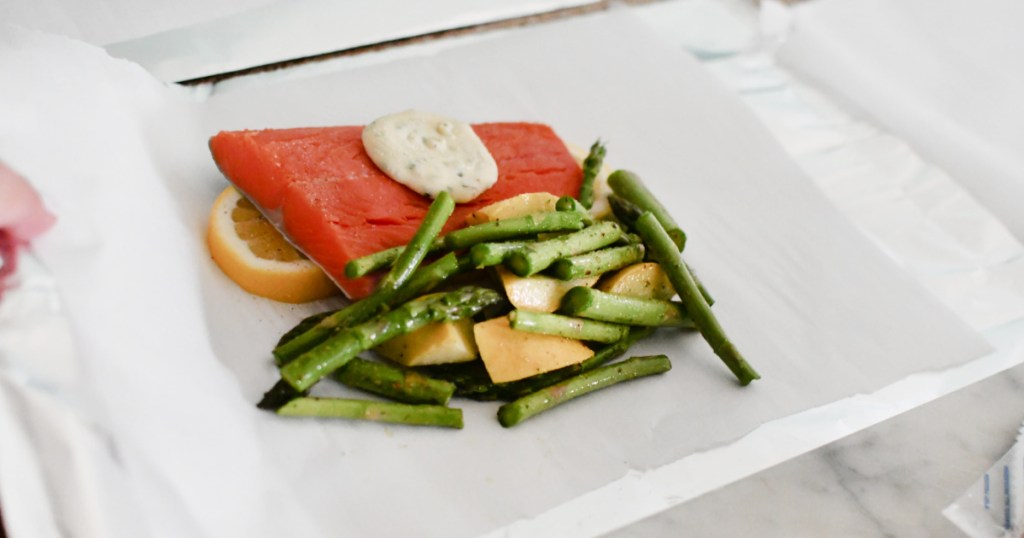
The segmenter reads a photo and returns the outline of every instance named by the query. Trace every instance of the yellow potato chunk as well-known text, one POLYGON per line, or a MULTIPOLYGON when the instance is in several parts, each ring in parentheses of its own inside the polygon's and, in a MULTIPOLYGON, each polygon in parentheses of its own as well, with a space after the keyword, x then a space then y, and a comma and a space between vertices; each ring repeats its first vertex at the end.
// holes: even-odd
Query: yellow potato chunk
POLYGON ((475 324, 473 329, 480 355, 492 381, 498 383, 521 379, 581 362, 593 356, 594 352, 577 340, 556 336, 517 331, 510 327, 508 317, 506 316, 475 324))
POLYGON ((597 288, 602 291, 641 298, 665 300, 669 300, 676 294, 666 274, 657 263, 646 262, 631 265, 620 270, 599 284, 597 288))
POLYGON ((469 214, 466 218, 467 225, 471 225, 498 220, 524 216, 535 213, 556 211, 556 204, 559 197, 546 192, 538 192, 534 193, 525 193, 491 204, 469 214))
POLYGON ((540 275, 521 277, 502 267, 496 269, 511 304, 519 309, 541 312, 554 312, 559 308, 562 297, 572 288, 578 286, 592 287, 599 279, 600 275, 566 281, 551 277, 540 275))
POLYGON ((464 319, 452 322, 442 322, 429 324, 415 331, 392 339, 375 348, 378 354, 397 363, 407 366, 416 366, 469 361, 477 358, 477 349, 473 334, 473 323, 471 319, 464 319))

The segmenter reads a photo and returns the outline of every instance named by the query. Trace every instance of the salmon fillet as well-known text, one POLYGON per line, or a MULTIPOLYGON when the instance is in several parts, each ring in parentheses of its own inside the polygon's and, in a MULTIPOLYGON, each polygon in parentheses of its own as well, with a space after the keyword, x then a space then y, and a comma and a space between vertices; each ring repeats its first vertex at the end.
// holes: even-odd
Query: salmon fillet
MULTIPOLYGON (((232 131, 221 132, 211 138, 209 145, 216 164, 230 182, 257 204, 295 245, 322 268, 350 299, 363 298, 373 290, 375 278, 347 279, 343 270, 349 260, 409 242, 432 201, 391 179, 378 169, 361 145, 362 126, 333 127, 232 131)), ((530 123, 487 123, 472 126, 494 158, 499 170, 497 183, 470 203, 459 204, 443 230, 447 232, 462 226, 468 213, 494 202, 527 192, 548 192, 558 196, 578 195, 583 173, 559 137, 546 125, 530 123)))

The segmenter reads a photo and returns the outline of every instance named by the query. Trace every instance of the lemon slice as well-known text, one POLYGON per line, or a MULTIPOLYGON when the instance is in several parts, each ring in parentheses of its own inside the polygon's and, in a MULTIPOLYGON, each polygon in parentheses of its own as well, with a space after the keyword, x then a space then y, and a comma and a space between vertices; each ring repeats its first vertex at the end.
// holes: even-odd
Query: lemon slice
POLYGON ((244 198, 234 187, 228 187, 218 196, 211 209, 207 234, 208 247, 214 260, 227 276, 245 290, 257 295, 283 302, 300 303, 325 298, 339 293, 338 288, 320 268, 304 256, 282 236, 248 199, 244 198))

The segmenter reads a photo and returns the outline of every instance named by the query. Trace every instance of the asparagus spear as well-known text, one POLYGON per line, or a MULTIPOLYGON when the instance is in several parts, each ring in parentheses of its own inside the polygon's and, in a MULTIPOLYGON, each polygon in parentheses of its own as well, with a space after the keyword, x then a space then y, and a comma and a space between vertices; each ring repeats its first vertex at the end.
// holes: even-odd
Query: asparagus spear
POLYGON ((343 418, 414 425, 447 427, 461 429, 463 425, 461 409, 435 405, 412 405, 399 403, 331 398, 301 397, 291 401, 277 410, 278 415, 288 416, 322 417, 343 418))
POLYGON ((584 227, 582 215, 572 212, 554 212, 537 213, 509 219, 501 219, 472 226, 451 232, 445 238, 445 245, 449 248, 454 250, 466 248, 479 243, 498 241, 532 234, 578 230, 584 227))
POLYGON ((278 380, 269 390, 265 392, 261 400, 257 403, 257 407, 261 409, 275 411, 289 402, 295 399, 306 395, 306 391, 298 391, 293 388, 283 380, 278 380))
POLYGON ((491 382, 485 367, 481 361, 474 360, 468 362, 428 365, 416 367, 418 371, 424 372, 427 376, 452 382, 456 387, 455 395, 483 401, 489 401, 502 398, 495 389, 496 385, 491 382))
POLYGON ((283 345, 317 326, 324 319, 338 311, 323 311, 306 317, 284 334, 280 338, 276 344, 275 349, 283 345))
POLYGON ((502 426, 508 428, 563 403, 597 390, 640 377, 662 373, 671 369, 671 363, 665 355, 632 357, 625 361, 601 367, 524 396, 499 408, 498 419, 502 426))
POLYGON ((483 243, 475 245, 470 249, 470 257, 475 267, 479 268, 492 266, 501 264, 511 253, 526 246, 527 242, 517 241, 508 241, 510 242, 487 243, 483 243))
POLYGON ((400 402, 412 404, 427 404, 446 405, 455 391, 455 385, 447 381, 429 378, 413 370, 395 365, 366 360, 356 357, 334 374, 335 378, 345 385, 383 396, 400 402))
POLYGON ((650 336, 654 332, 655 328, 651 327, 641 327, 635 326, 630 328, 629 332, 624 338, 597 351, 595 355, 579 364, 580 372, 586 372, 601 366, 622 355, 637 342, 650 336))
POLYGON ((580 214, 583 219, 584 224, 588 226, 592 225, 594 221, 587 208, 583 206, 580 202, 571 196, 562 196, 556 203, 556 210, 563 212, 572 212, 580 214))
POLYGON ((629 327, 624 325, 538 312, 519 310, 514 310, 509 314, 510 326, 514 329, 529 332, 567 337, 568 338, 605 343, 612 343, 622 339, 629 333, 629 327))
POLYGON ((616 244, 625 246, 627 245, 642 244, 642 239, 638 235, 631 233, 623 233, 622 237, 618 240, 616 244))
MULTIPOLYGON (((631 327, 627 336, 616 342, 602 347, 590 358, 583 362, 520 380, 496 384, 490 381, 489 375, 480 361, 420 367, 416 369, 425 372, 431 377, 449 381, 455 385, 455 395, 481 401, 505 400, 509 401, 520 397, 569 378, 580 373, 590 371, 622 355, 637 342, 650 336, 655 329, 651 327, 631 327)), ((305 394, 294 390, 282 380, 270 390, 258 406, 263 409, 276 410, 291 400, 305 394)))
POLYGON ((582 277, 602 274, 609 271, 616 270, 643 260, 645 249, 643 245, 639 243, 619 247, 607 248, 576 256, 556 260, 549 270, 558 278, 564 280, 574 280, 582 277))
POLYGON ((297 391, 305 391, 323 377, 343 366, 359 353, 370 349, 395 336, 413 331, 429 323, 437 321, 452 321, 474 315, 487 306, 500 302, 503 298, 494 290, 472 286, 468 286, 443 294, 434 294, 417 298, 371 320, 340 331, 320 344, 299 356, 281 368, 281 378, 297 391))
POLYGON ((618 240, 622 235, 622 229, 618 224, 611 222, 602 222, 576 232, 551 239, 528 244, 521 249, 516 250, 509 254, 506 262, 510 270, 519 276, 529 276, 544 270, 559 258, 577 255, 604 247, 618 240))
POLYGON ((605 292, 581 286, 573 288, 562 297, 560 311, 568 315, 615 323, 654 327, 665 326, 693 328, 694 326, 682 304, 675 302, 633 297, 605 292))
POLYGON ((593 204, 593 198, 594 194, 593 189, 594 182, 602 167, 604 159, 606 155, 606 148, 599 139, 591 147, 588 156, 584 159, 582 168, 583 174, 583 180, 580 188, 579 197, 579 201, 585 208, 590 209, 593 204))
MULTIPOLYGON (((631 229, 634 227, 635 221, 644 211, 634 203, 614 194, 608 196, 609 204, 614 214, 619 221, 631 229)), ((701 293, 710 306, 714 303, 714 299, 706 289, 704 285, 697 275, 690 269, 701 293)), ((634 234, 624 234, 620 242, 628 244, 638 243, 642 243, 642 239, 634 234)))
POLYGON ((638 232, 644 239, 654 258, 659 262, 669 278, 697 329, 716 353, 736 376, 742 386, 761 377, 746 361, 727 336, 702 295, 686 265, 682 260, 669 235, 652 212, 645 212, 636 222, 638 232))
MULTIPOLYGON (((454 209, 454 203, 449 193, 442 191, 431 205, 420 226, 409 244, 405 246, 391 270, 380 282, 376 290, 369 296, 320 320, 315 326, 277 346, 273 352, 277 364, 281 365, 313 347, 339 328, 365 321, 385 308, 397 303, 396 296, 403 287, 408 291, 418 286, 434 285, 459 269, 455 258, 442 258, 436 267, 427 272, 412 286, 404 286, 417 269, 428 251, 431 243, 435 241, 440 230, 454 209)), ((420 287, 411 294, 416 295, 425 288, 420 287)))
MULTIPOLYGON (((349 278, 357 278, 362 277, 374 272, 391 266, 398 258, 405 249, 407 245, 401 245, 383 250, 358 258, 351 260, 346 264, 345 271, 345 275, 349 278)), ((445 239, 442 235, 433 240, 428 249, 429 253, 437 252, 445 249, 445 239)))
POLYGON ((715 302, 714 298, 712 297, 705 287, 703 283, 695 271, 687 264, 683 262, 686 266, 692 277, 701 295, 709 307, 713 305, 715 302))
POLYGON ((649 327, 632 327, 626 337, 612 344, 602 347, 590 358, 581 363, 572 365, 519 380, 496 384, 491 382, 486 370, 480 361, 423 367, 429 375, 449 380, 456 384, 456 395, 481 401, 510 400, 520 397, 569 378, 580 373, 592 370, 622 355, 635 343, 653 333, 654 329, 649 327))
POLYGON ((418 270, 400 290, 389 291, 379 290, 373 294, 342 309, 324 316, 315 323, 309 324, 316 316, 308 317, 285 335, 273 351, 276 363, 281 366, 322 342, 338 330, 366 321, 387 307, 409 300, 415 296, 430 290, 449 277, 468 268, 466 261, 460 261, 452 252, 433 263, 418 270), (301 327, 306 328, 300 332, 301 327))
POLYGON ((686 238, 685 234, 672 218, 670 214, 649 191, 637 175, 625 170, 617 170, 608 177, 608 183, 614 193, 634 204, 644 211, 651 211, 667 232, 679 251, 682 251, 685 245, 686 238))
POLYGON ((378 284, 378 291, 394 291, 409 279, 425 257, 432 242, 436 239, 442 228, 454 209, 455 203, 448 191, 441 191, 429 208, 414 236, 399 256, 391 270, 378 284))
POLYGON ((615 194, 609 194, 608 199, 609 205, 615 217, 621 222, 631 228, 636 219, 644 212, 639 206, 620 196, 615 194))

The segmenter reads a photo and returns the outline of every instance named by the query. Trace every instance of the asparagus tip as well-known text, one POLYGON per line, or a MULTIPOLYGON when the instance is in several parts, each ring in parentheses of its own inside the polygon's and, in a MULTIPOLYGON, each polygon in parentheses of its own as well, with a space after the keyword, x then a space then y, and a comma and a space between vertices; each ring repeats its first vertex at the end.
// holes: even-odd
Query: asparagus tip
POLYGON ((264 395, 262 399, 257 403, 257 407, 264 410, 275 411, 282 407, 292 400, 302 396, 302 393, 296 390, 283 380, 278 380, 264 395))

